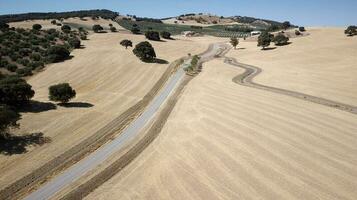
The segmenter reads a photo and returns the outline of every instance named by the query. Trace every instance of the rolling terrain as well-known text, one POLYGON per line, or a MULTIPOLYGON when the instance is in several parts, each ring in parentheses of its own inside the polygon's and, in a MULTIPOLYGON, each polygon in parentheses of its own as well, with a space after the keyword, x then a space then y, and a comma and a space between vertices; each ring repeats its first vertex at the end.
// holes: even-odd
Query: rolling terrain
MULTIPOLYGON (((287 95, 240 85, 231 80, 244 73, 243 69, 224 62, 227 58, 219 58, 203 65, 203 71, 188 84, 186 88, 159 136, 138 158, 122 171, 89 195, 86 199, 352 199, 356 199, 357 175, 357 148, 357 115, 327 106, 315 103, 287 95)), ((356 52, 356 38, 344 37, 342 29, 313 28, 309 30, 310 36, 292 39, 290 45, 267 51, 260 51, 255 42, 241 42, 239 50, 232 50, 225 56, 234 58, 243 63, 260 67, 263 71, 252 80, 264 85, 298 92, 356 106, 357 102, 354 95, 356 52)))
MULTIPOLYGON (((51 142, 37 148, 27 148, 28 152, 24 154, 15 154, 11 156, 0 155, 1 172, 0 185, 2 189, 11 183, 26 175, 87 138, 92 136, 109 123, 143 98, 159 79, 169 64, 143 63, 132 53, 131 48, 126 49, 118 44, 122 39, 129 39, 133 41, 134 45, 145 40, 143 35, 137 35, 114 33, 94 34, 89 36, 89 40, 83 42, 84 48, 72 51, 73 58, 64 62, 48 65, 44 71, 28 79, 36 93, 34 100, 39 102, 40 109, 22 114, 20 130, 15 130, 18 135, 37 132, 43 132, 45 137, 51 138, 51 142), (69 82, 77 92, 77 96, 69 107, 58 106, 54 110, 52 105, 48 109, 40 107, 48 104, 48 87, 53 84, 69 82)), ((171 62, 190 53, 195 54, 205 50, 212 38, 198 38, 194 40, 189 40, 182 38, 165 42, 151 42, 154 47, 159 58, 171 62)))

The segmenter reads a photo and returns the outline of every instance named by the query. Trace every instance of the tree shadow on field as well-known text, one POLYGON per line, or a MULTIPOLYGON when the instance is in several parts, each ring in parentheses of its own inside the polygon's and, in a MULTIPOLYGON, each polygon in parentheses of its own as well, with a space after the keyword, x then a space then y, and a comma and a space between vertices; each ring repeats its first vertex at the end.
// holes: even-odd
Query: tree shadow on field
POLYGON ((34 101, 30 101, 30 103, 18 109, 20 110, 17 111, 27 113, 27 112, 32 113, 36 113, 43 112, 51 110, 53 110, 57 109, 57 106, 54 104, 50 102, 44 102, 34 101))
POLYGON ((33 133, 31 134, 19 136, 15 136, 8 134, 4 136, 0 136, 0 154, 6 155, 9 156, 16 154, 22 154, 27 152, 27 147, 32 146, 41 146, 45 144, 46 143, 50 143, 52 139, 48 137, 44 137, 43 133, 33 133))
POLYGON ((263 49, 260 49, 264 51, 273 50, 277 48, 275 47, 267 47, 263 49))
POLYGON ((163 59, 157 58, 155 58, 152 62, 152 63, 163 64, 168 64, 169 62, 163 59))
POLYGON ((63 106, 61 107, 72 108, 89 108, 94 106, 93 104, 84 102, 71 102, 67 103, 60 103, 57 105, 63 106))
POLYGON ((291 44, 293 42, 288 42, 284 44, 274 44, 277 46, 286 46, 291 44))

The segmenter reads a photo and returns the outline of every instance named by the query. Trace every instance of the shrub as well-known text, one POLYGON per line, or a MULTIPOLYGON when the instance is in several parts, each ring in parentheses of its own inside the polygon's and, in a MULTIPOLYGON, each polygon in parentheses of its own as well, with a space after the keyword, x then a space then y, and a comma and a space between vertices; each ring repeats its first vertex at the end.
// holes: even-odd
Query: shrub
POLYGON ((68 41, 69 45, 73 48, 80 48, 81 44, 81 41, 77 38, 70 38, 68 41))
POLYGON ((15 72, 17 70, 17 66, 14 64, 8 64, 7 66, 7 70, 9 70, 11 72, 15 72))
POLYGON ((70 102, 68 101, 76 96, 76 93, 68 83, 60 83, 62 84, 53 85, 49 87, 49 98, 51 101, 55 101, 63 103, 65 103, 70 102))
POLYGON ((295 35, 299 36, 300 34, 301 36, 301 32, 297 30, 295 30, 295 35))
POLYGON ((117 29, 113 26, 111 26, 110 29, 111 32, 117 32, 117 29))
POLYGON ((21 68, 16 70, 16 73, 20 76, 28 76, 32 75, 32 69, 29 67, 24 67, 26 68, 21 68))
POLYGON ((68 25, 63 25, 61 28, 61 30, 65 33, 70 33, 71 29, 72 28, 68 25))
POLYGON ((150 40, 159 41, 160 41, 160 36, 158 32, 154 31, 148 31, 145 33, 145 37, 150 40))
POLYGON ((284 30, 285 28, 285 30, 291 27, 291 25, 289 21, 284 21, 286 22, 283 22, 282 26, 284 30))
POLYGON ((132 41, 125 39, 126 40, 122 40, 120 43, 121 45, 126 47, 126 50, 128 46, 132 47, 132 41))
POLYGON ((269 46, 272 39, 273 35, 267 32, 262 32, 260 36, 259 34, 258 41, 257 47, 258 46, 264 47, 262 48, 265 49, 265 47, 269 46))
POLYGON ((236 49, 236 47, 239 43, 239 41, 237 37, 232 37, 230 41, 231 45, 235 48, 233 49, 236 49))
POLYGON ((87 36, 85 34, 81 34, 80 37, 81 40, 87 40, 87 36))
POLYGON ((20 120, 20 114, 15 111, 8 106, 6 105, 0 104, 0 140, 2 139, 6 139, 7 133, 10 127, 15 128, 17 128, 19 125, 17 123, 18 120, 20 120))
POLYGON ((288 44, 289 38, 287 37, 283 34, 279 34, 275 36, 272 41, 276 44, 275 45, 279 46, 286 45, 288 44))
POLYGON ((136 27, 133 27, 131 30, 132 33, 135 34, 140 34, 140 29, 136 27))
POLYGON ((8 56, 10 57, 12 61, 16 62, 20 57, 21 56, 17 53, 15 53, 8 56))
POLYGON ((357 26, 350 26, 343 32, 348 36, 352 36, 357 35, 357 26))
POLYGON ((32 53, 30 56, 31 60, 36 61, 40 61, 41 59, 41 55, 38 53, 32 53))
POLYGON ((62 61, 68 58, 69 58, 70 53, 68 49, 65 46, 61 45, 57 45, 55 46, 51 46, 47 51, 48 58, 50 62, 57 62, 62 61))
POLYGON ((146 62, 151 62, 156 58, 156 54, 154 49, 150 43, 146 41, 144 42, 142 42, 136 45, 133 51, 133 53, 143 61, 146 62))
POLYGON ((44 65, 45 64, 41 61, 32 61, 34 62, 30 62, 27 67, 32 69, 33 70, 37 69, 38 68, 42 68, 44 65))
POLYGON ((38 31, 42 29, 42 26, 39 24, 34 24, 32 27, 32 29, 38 31))
POLYGON ((3 22, 0 22, 0 30, 7 30, 9 27, 9 25, 3 22))
POLYGON ((56 20, 52 20, 51 23, 51 24, 56 25, 57 23, 57 21, 56 20))
POLYGON ((167 39, 171 39, 171 33, 166 31, 162 31, 160 34, 163 38, 167 39))
POLYGON ((0 104, 17 105, 15 106, 22 105, 28 103, 30 99, 34 96, 35 92, 32 89, 31 85, 29 85, 26 81, 15 76, 9 76, 5 78, 0 80, 0 104))
POLYGON ((101 32, 103 29, 103 27, 97 24, 95 26, 94 24, 92 28, 95 33, 101 32))
POLYGON ((306 31, 305 27, 299 27, 299 31, 301 32, 305 32, 306 31))

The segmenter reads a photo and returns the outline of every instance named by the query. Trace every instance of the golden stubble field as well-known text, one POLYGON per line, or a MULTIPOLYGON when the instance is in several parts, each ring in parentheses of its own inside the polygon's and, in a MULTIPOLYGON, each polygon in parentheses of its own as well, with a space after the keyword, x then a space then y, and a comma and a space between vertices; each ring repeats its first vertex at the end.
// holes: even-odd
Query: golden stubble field
MULTIPOLYGON (((167 64, 142 63, 132 52, 132 48, 126 49, 118 43, 125 38, 133 41, 134 45, 145 40, 143 35, 124 34, 119 31, 118 33, 90 34, 89 40, 83 41, 84 49, 77 49, 72 52, 73 58, 64 62, 46 66, 45 70, 29 78, 28 82, 32 85, 36 93, 33 100, 41 102, 48 102, 48 89, 50 85, 67 82, 76 90, 77 94, 76 98, 72 100, 77 106, 65 108, 57 105, 57 109, 36 113, 22 113, 20 130, 16 130, 16 134, 23 134, 41 132, 47 137, 51 138, 52 142, 36 148, 29 148, 29 152, 22 154, 8 156, 0 155, 0 189, 4 187, 34 170, 90 136, 139 101, 153 86, 159 79, 168 66, 167 64)), ((178 37, 174 40, 163 42, 151 42, 155 49, 158 58, 171 62, 189 53, 196 54, 205 51, 210 43, 216 40, 212 38, 197 38, 187 39, 178 37)))
MULTIPOLYGON (((352 200, 357 198, 357 116, 353 114, 288 96, 242 86, 232 82, 232 78, 244 71, 224 63, 222 58, 204 64, 203 72, 193 79, 187 86, 159 136, 133 163, 89 195, 86 199, 348 199, 352 200)), ((357 49, 356 38, 345 38, 342 29, 325 29, 318 28, 310 30, 311 36, 293 39, 291 45, 264 52, 256 48, 256 43, 243 42, 240 47, 246 49, 232 50, 227 56, 235 57, 238 61, 259 66, 264 71, 254 80, 260 83, 310 94, 350 104, 357 105, 355 89, 351 86, 356 84, 356 53, 357 49)))

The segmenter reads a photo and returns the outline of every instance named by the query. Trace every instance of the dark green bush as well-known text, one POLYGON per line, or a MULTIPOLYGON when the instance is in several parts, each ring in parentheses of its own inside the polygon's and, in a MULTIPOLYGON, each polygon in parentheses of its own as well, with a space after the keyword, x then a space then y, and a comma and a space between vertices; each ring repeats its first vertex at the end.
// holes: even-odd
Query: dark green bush
POLYGON ((68 49, 65 46, 61 45, 55 45, 57 46, 52 46, 47 50, 48 60, 51 62, 59 62, 69 58, 70 53, 68 49))
POLYGON ((70 38, 68 41, 69 45, 73 48, 80 48, 81 44, 81 41, 77 38, 70 38))
POLYGON ((146 62, 151 62, 156 58, 156 54, 154 49, 150 43, 146 41, 144 42, 142 42, 136 45, 133 51, 133 53, 143 61, 146 62))
POLYGON ((171 33, 166 31, 163 31, 160 33, 163 38, 167 39, 171 39, 171 33))
POLYGON ((16 73, 20 76, 31 76, 32 74, 32 69, 29 67, 24 67, 26 68, 21 68, 16 70, 16 73))
POLYGON ((260 36, 258 38, 258 42, 257 46, 259 46, 263 47, 264 50, 266 46, 267 47, 269 46, 271 41, 272 41, 273 35, 267 32, 262 32, 260 36))
POLYGON ((41 55, 38 53, 32 53, 30 56, 30 58, 34 61, 40 61, 41 59, 41 55))
POLYGON ((125 39, 120 42, 121 45, 126 47, 126 50, 128 46, 132 47, 132 41, 125 39))
POLYGON ((8 64, 7 66, 7 70, 11 72, 15 72, 17 70, 17 66, 14 64, 8 64))
POLYGON ((305 32, 305 30, 306 32, 305 27, 299 27, 299 31, 301 32, 305 32))
POLYGON ((49 98, 51 101, 55 101, 63 103, 65 103, 70 102, 68 101, 76 96, 76 93, 68 83, 63 83, 61 84, 53 85, 49 87, 49 98))
POLYGON ((286 45, 288 44, 289 38, 287 37, 283 34, 279 34, 275 36, 272 41, 276 44, 275 45, 279 46, 286 45))
POLYGON ((71 29, 72 28, 68 25, 63 25, 61 28, 61 30, 65 33, 70 33, 71 29))
POLYGON ((97 24, 95 25, 93 25, 92 30, 96 33, 98 33, 102 31, 103 29, 104 31, 103 27, 97 24))
POLYGON ((145 37, 150 40, 159 41, 160 41, 160 36, 158 32, 156 31, 148 31, 145 33, 145 37))
POLYGON ((38 31, 42 29, 42 26, 39 24, 34 24, 32 27, 32 29, 38 31))
POLYGON ((111 32, 117 32, 117 29, 113 26, 111 26, 110 29, 111 32))
POLYGON ((32 86, 27 83, 26 81, 15 76, 9 76, 0 80, 0 104, 15 105, 22 105, 28 103, 30 99, 34 96, 35 92, 32 90, 32 86))

